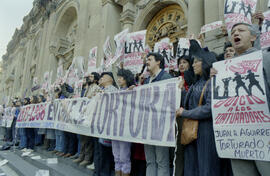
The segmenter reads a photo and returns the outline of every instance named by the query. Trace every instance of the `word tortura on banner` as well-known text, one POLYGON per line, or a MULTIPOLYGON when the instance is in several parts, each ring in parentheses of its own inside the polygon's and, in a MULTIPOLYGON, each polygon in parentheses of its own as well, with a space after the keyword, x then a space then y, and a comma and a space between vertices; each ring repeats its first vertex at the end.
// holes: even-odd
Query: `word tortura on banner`
POLYGON ((249 105, 258 104, 265 104, 265 101, 262 100, 254 95, 250 96, 246 95, 247 96, 233 97, 225 100, 221 100, 214 104, 214 108, 218 108, 221 106, 228 108, 227 112, 225 113, 218 113, 217 117, 215 119, 215 124, 241 124, 260 123, 270 123, 270 117, 263 112, 265 111, 260 111, 252 110, 251 106, 249 105))
POLYGON ((62 130, 85 135, 132 142, 138 142, 148 144, 166 146, 175 146, 174 126, 175 122, 175 111, 180 105, 178 101, 181 97, 181 91, 177 89, 178 81, 174 79, 167 81, 141 86, 131 91, 121 91, 99 94, 90 99, 86 98, 67 99, 33 105, 29 105, 22 108, 17 120, 17 127, 22 128, 49 128, 62 130))

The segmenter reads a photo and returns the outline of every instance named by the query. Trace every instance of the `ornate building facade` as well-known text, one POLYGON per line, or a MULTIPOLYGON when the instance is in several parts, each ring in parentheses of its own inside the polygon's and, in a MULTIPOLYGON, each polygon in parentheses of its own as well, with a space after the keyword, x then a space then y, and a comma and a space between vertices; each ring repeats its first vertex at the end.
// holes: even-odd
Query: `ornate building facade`
MULTIPOLYGON (((45 71, 53 70, 53 80, 55 79, 57 66, 61 63, 66 70, 71 63, 73 58, 77 56, 83 56, 87 60, 90 49, 98 45, 98 65, 100 64, 100 60, 103 56, 102 47, 108 35, 112 37, 127 27, 132 31, 137 31, 147 29, 147 42, 149 46, 153 46, 155 42, 165 37, 169 37, 173 43, 180 37, 185 37, 191 34, 199 34, 201 26, 215 21, 224 20, 224 0, 34 0, 32 10, 23 20, 23 24, 20 29, 17 29, 7 47, 7 52, 3 57, 3 73, 1 77, 0 94, 1 98, 7 96, 12 97, 17 96, 21 97, 30 95, 34 76, 43 81, 43 75, 45 71)), ((205 44, 212 50, 218 53, 222 51, 224 40, 219 29, 215 31, 205 34, 205 44)), ((266 11, 268 0, 258 0, 257 6, 257 10, 266 11)))

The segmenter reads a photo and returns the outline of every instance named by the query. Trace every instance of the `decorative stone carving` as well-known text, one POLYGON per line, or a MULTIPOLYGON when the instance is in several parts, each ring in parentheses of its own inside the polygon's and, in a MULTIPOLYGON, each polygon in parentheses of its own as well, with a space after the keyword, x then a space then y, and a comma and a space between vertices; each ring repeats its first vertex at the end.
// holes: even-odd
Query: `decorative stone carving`
POLYGON ((69 48, 70 47, 74 47, 75 45, 77 30, 77 24, 76 24, 72 26, 70 31, 69 32, 66 37, 66 39, 70 44, 69 48))
POLYGON ((133 24, 133 23, 135 20, 135 12, 129 9, 128 9, 123 12, 121 14, 120 22, 123 24, 133 24))
POLYGON ((152 48, 156 42, 163 38, 168 37, 172 40, 170 41, 173 42, 177 41, 177 38, 186 36, 186 21, 183 10, 182 9, 179 5, 172 5, 167 7, 162 10, 154 17, 150 23, 147 28, 146 40, 149 46, 152 48), (182 27, 185 26, 184 28, 182 27))
POLYGON ((142 1, 138 2, 137 6, 136 4, 137 9, 143 9, 149 4, 152 2, 155 3, 161 0, 140 0, 142 1))

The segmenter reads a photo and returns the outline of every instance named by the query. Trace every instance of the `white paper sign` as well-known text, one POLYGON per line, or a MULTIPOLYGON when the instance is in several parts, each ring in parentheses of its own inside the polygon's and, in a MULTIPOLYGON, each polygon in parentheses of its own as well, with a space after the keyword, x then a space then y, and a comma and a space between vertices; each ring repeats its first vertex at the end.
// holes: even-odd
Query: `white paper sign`
POLYGON ((130 33, 127 35, 127 39, 125 43, 125 48, 124 67, 125 69, 129 69, 131 71, 135 74, 140 72, 142 68, 143 64, 143 59, 142 57, 145 51, 145 42, 146 30, 142 30, 144 31, 133 32, 135 33, 130 33))
POLYGON ((154 52, 158 52, 159 53, 164 57, 165 63, 165 70, 168 71, 170 66, 171 65, 175 66, 175 63, 177 63, 173 57, 173 45, 174 44, 170 43, 170 39, 169 38, 165 38, 159 41, 160 42, 155 43, 154 50, 154 52))
POLYGON ((265 18, 263 22, 260 38, 261 48, 265 48, 270 47, 270 11, 266 11, 268 12, 263 13, 265 18))
POLYGON ((106 60, 104 61, 105 67, 109 67, 111 62, 113 61, 111 61, 113 58, 112 47, 110 42, 110 38, 109 35, 106 39, 106 40, 103 46, 103 50, 105 57, 106 60))
POLYGON ((116 45, 116 48, 115 55, 110 64, 111 65, 118 59, 122 60, 124 56, 125 48, 125 44, 127 37, 129 29, 124 29, 123 31, 119 33, 114 36, 114 40, 116 45))
POLYGON ((209 32, 222 27, 223 23, 222 21, 218 21, 208 24, 204 25, 201 29, 201 34, 204 33, 209 32))
POLYGON ((259 51, 232 59, 215 63, 213 66, 219 73, 212 79, 212 109, 214 133, 218 155, 223 158, 235 158, 249 160, 259 160, 270 161, 270 116, 265 91, 265 87, 263 73, 262 51, 259 51))
POLYGON ((225 3, 224 17, 228 32, 230 32, 233 25, 237 23, 245 23, 252 24, 251 20, 252 16, 256 9, 257 0, 226 0, 225 3))
POLYGON ((96 66, 97 58, 97 47, 95 47, 91 49, 89 53, 88 64, 87 74, 90 74, 92 72, 96 72, 97 70, 96 66))

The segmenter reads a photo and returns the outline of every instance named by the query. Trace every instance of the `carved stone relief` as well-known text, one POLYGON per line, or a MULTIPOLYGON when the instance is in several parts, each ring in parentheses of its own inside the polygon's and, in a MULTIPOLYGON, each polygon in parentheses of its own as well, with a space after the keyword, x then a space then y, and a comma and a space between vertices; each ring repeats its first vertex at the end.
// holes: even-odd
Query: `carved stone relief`
POLYGON ((178 37, 184 37, 186 34, 186 23, 187 25, 186 19, 184 13, 182 9, 179 5, 171 5, 161 10, 152 20, 149 24, 147 28, 146 41, 148 45, 152 48, 156 42, 162 39, 162 38, 169 37, 171 41, 172 42, 176 42, 178 37))

